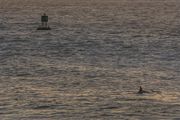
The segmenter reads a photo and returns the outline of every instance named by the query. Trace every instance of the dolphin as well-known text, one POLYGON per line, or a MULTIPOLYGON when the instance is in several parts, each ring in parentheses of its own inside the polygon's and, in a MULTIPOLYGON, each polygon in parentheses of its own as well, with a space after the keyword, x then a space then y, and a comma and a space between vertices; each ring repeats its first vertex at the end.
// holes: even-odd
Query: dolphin
POLYGON ((137 93, 140 94, 149 93, 151 92, 147 91, 143 90, 143 89, 140 85, 139 90, 137 93))

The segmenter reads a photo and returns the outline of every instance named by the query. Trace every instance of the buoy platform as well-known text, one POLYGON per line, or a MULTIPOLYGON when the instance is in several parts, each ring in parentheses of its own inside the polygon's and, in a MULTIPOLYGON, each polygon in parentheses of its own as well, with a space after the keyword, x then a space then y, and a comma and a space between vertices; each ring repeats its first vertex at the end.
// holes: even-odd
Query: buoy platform
POLYGON ((38 30, 51 30, 51 28, 49 27, 41 27, 41 26, 36 29, 38 30))

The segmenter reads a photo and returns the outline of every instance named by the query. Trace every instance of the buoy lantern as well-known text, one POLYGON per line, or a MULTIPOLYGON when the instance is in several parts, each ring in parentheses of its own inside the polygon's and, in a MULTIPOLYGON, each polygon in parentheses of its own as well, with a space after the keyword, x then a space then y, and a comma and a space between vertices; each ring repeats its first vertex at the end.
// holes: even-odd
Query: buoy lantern
POLYGON ((48 25, 48 16, 45 14, 44 13, 41 17, 41 26, 38 27, 37 30, 51 30, 51 29, 48 25))
POLYGON ((42 17, 41 15, 41 22, 48 22, 48 17, 45 13, 42 17))

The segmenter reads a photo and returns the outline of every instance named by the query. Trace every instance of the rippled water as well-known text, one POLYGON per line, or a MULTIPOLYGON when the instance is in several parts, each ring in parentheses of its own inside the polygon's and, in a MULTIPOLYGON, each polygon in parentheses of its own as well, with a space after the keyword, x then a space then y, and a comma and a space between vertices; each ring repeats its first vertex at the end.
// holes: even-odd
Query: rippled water
POLYGON ((0 100, 0 119, 3 120, 124 120, 171 120, 180 120, 180 36, 180 1, 176 0, 110 0, 93 0, 89 1, 77 0, 72 1, 40 0, 0 0, 0 100), (40 23, 40 15, 45 12, 49 15, 49 24, 53 30, 50 31, 37 31, 36 29, 40 23), (155 90, 160 92, 141 95, 136 94, 140 84, 147 90, 155 90))

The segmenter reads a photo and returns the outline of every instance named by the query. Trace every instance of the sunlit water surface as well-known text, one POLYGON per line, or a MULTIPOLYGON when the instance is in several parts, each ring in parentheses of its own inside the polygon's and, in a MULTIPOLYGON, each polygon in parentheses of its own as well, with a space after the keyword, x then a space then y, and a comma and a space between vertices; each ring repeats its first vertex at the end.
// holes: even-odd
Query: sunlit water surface
POLYGON ((124 120, 180 120, 180 0, 175 0, 96 0, 76 0, 72 1, 42 0, 0 0, 0 119, 3 120, 124 120), (53 30, 50 31, 37 31, 36 29, 40 24, 40 17, 45 11, 49 16, 49 24, 53 30), (148 94, 140 95, 136 94, 140 85, 149 91, 154 90, 159 91, 148 94))

